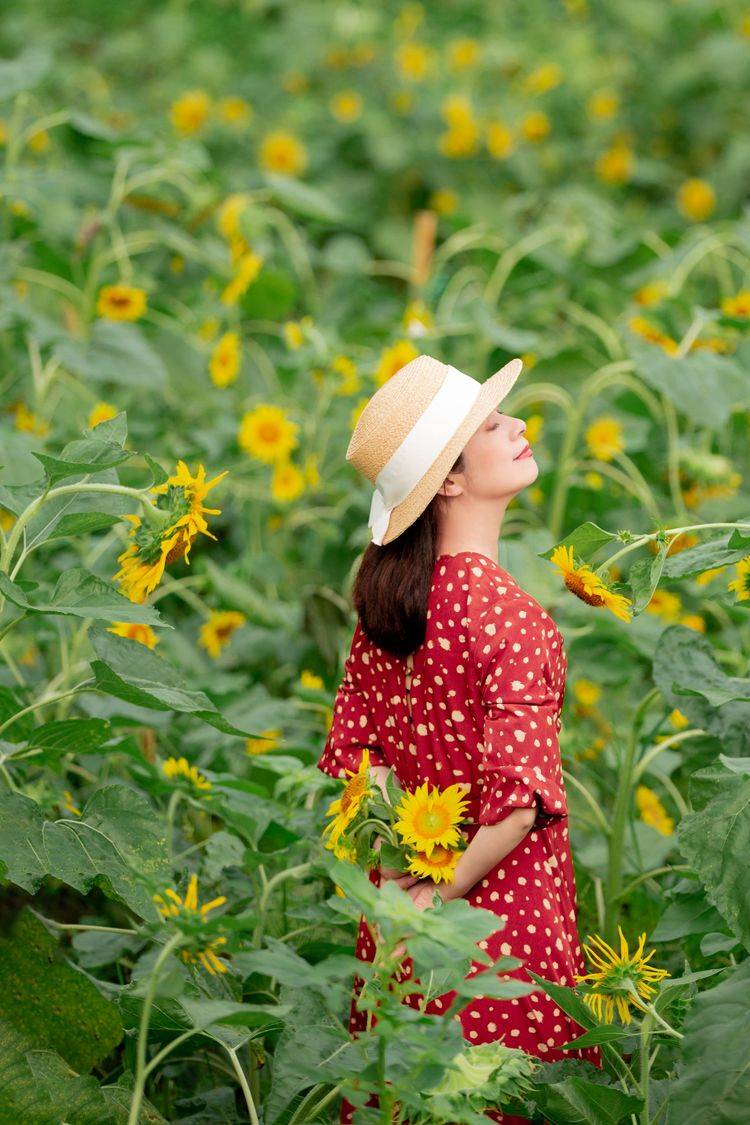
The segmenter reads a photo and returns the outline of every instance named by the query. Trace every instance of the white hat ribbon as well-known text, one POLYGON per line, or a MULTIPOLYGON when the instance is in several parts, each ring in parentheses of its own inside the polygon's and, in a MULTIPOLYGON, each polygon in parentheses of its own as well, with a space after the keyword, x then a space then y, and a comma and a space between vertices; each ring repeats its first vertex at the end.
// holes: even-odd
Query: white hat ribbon
POLYGON ((483 386, 480 382, 448 364, 446 376, 440 388, 404 440, 381 469, 376 478, 368 522, 373 534, 373 542, 381 546, 393 509, 403 502, 423 477, 476 402, 483 386))

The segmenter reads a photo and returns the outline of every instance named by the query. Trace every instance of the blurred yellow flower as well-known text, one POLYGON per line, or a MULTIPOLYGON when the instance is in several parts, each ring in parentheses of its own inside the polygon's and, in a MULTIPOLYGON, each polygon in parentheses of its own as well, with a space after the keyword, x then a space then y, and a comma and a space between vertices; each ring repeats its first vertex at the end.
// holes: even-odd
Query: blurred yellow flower
POLYGON ((512 154, 515 149, 515 143, 511 129, 501 121, 490 121, 486 127, 486 143, 488 151, 494 159, 503 159, 512 154))
POLYGON ((400 340, 393 345, 382 350, 374 376, 375 382, 381 387, 394 374, 409 362, 414 359, 420 354, 411 342, 407 340, 400 340))
POLYGON ((476 154, 479 148, 480 130, 478 124, 472 121, 466 121, 459 124, 453 125, 438 137, 438 148, 442 155, 451 158, 458 158, 471 156, 476 154))
POLYGON ((117 635, 134 640, 153 650, 159 641, 159 639, 150 626, 146 624, 126 622, 116 622, 107 631, 111 632, 117 635))
POLYGON ((273 470, 271 484, 271 494, 274 500, 281 503, 285 503, 293 501, 305 491, 306 483, 304 472, 289 460, 277 462, 273 470))
POLYGON ((323 690, 325 685, 322 677, 304 668, 300 675, 300 686, 315 690, 323 690))
POLYGON ((536 352, 523 352, 520 357, 523 363, 526 368, 533 368, 539 360, 536 352))
POLYGON ((448 63, 451 68, 458 71, 473 67, 478 63, 482 49, 477 39, 469 37, 460 37, 449 41, 446 48, 448 63))
POLYGON ((243 415, 238 432, 238 443, 243 450, 259 460, 269 463, 284 460, 297 445, 299 425, 289 419, 285 411, 276 405, 262 404, 243 415))
POLYGON ((200 339, 209 342, 214 338, 218 330, 220 323, 219 319, 215 317, 211 317, 204 320, 197 329, 197 334, 200 339))
POLYGON ((701 178, 691 178, 682 183, 677 194, 677 206, 681 214, 686 218, 693 221, 702 221, 709 218, 713 214, 716 204, 716 197, 714 189, 711 184, 701 178))
POLYGON ((64 792, 64 800, 62 803, 62 807, 67 811, 78 817, 82 816, 81 810, 74 802, 72 792, 66 789, 64 792))
POLYGON ((651 307, 660 303, 668 294, 669 290, 668 281, 661 279, 656 280, 646 283, 638 289, 634 295, 634 301, 639 305, 643 307, 651 307))
POLYGON ((192 134, 201 129, 207 118, 211 108, 211 98, 204 90, 196 89, 187 92, 171 104, 170 116, 173 127, 179 133, 186 135, 192 134))
POLYGON ((195 766, 190 764, 184 756, 177 758, 171 755, 162 763, 162 769, 166 777, 173 782, 183 779, 192 787, 202 792, 207 792, 212 788, 212 784, 195 766))
POLYGON ((593 490, 601 490, 604 482, 602 476, 598 471, 590 470, 584 474, 584 481, 587 487, 593 490))
POLYGON ((700 614, 686 614, 680 619, 680 623, 689 628, 705 633, 706 629, 705 619, 700 614))
POLYGON ((619 95, 612 88, 602 88, 593 92, 586 103, 586 112, 591 120, 611 119, 618 110, 620 105, 619 95))
POLYGON ((302 346, 305 341, 306 328, 307 329, 313 326, 313 318, 308 315, 302 317, 299 321, 292 320, 288 320, 283 323, 283 332, 286 344, 291 350, 295 350, 302 346))
POLYGON ((539 439, 544 425, 544 417, 540 414, 531 414, 526 420, 526 427, 523 434, 527 441, 532 445, 539 439))
POLYGON ((626 183, 632 176, 634 165, 634 154, 632 149, 628 144, 616 143, 598 157, 595 163, 595 170, 598 177, 605 183, 619 184, 626 183))
POLYGON ((14 524, 17 517, 10 511, 4 508, 0 508, 0 529, 7 532, 14 524))
POLYGON ((398 45, 395 55, 395 64, 400 77, 405 80, 414 81, 422 81, 432 69, 434 64, 434 52, 424 44, 412 41, 398 45))
POLYGON ((528 114, 521 120, 521 131, 524 138, 530 142, 535 143, 540 141, 547 137, 551 130, 551 123, 547 114, 540 110, 528 114))
POLYGON ((393 21, 393 30, 395 35, 402 37, 411 36, 425 19, 426 13, 424 5, 416 0, 411 0, 403 4, 399 10, 393 21))
POLYGON ((675 708, 669 714, 668 719, 673 726, 678 729, 684 729, 690 725, 690 721, 679 709, 675 708))
POLYGON ((544 498, 544 492, 541 486, 535 485, 528 491, 528 496, 531 503, 535 506, 541 504, 544 498))
POLYGON ((400 325, 405 329, 411 337, 424 335, 426 331, 434 326, 433 318, 424 300, 418 298, 408 302, 400 325))
POLYGON ((601 416, 589 425, 585 433, 585 439, 589 450, 592 456, 603 461, 610 461, 616 453, 621 452, 624 448, 622 425, 614 418, 609 416, 601 416))
POLYGON ((90 430, 100 423, 116 416, 119 411, 117 407, 104 401, 99 401, 89 414, 87 421, 87 426, 90 430))
POLYGON ((266 135, 262 142, 259 155, 261 167, 266 171, 291 176, 298 176, 307 168, 308 160, 307 151, 303 143, 289 131, 277 130, 266 135))
POLYGON ((217 104, 217 113, 220 119, 235 126, 241 126, 249 123, 253 116, 253 110, 246 100, 238 96, 228 96, 219 100, 217 104))
POLYGON ((340 381, 334 393, 343 396, 358 393, 361 386, 361 380, 355 363, 348 357, 342 354, 334 357, 331 363, 332 370, 340 376, 340 381))
POLYGON ((649 602, 646 606, 646 611, 669 623, 673 623, 678 621, 683 606, 679 595, 658 587, 654 592, 649 602))
POLYGON ((237 379, 241 363, 240 340, 236 331, 227 331, 219 340, 212 352, 209 364, 210 377, 217 387, 226 387, 237 379))
POLYGON ((303 463, 302 468, 303 475, 308 487, 315 488, 321 484, 321 478, 319 470, 319 453, 309 453, 306 457, 303 463))
POLYGON ((30 135, 27 141, 28 148, 35 153, 40 154, 48 150, 51 144, 51 140, 49 134, 46 130, 42 129, 30 135))
POLYGON ((440 215, 448 215, 452 214, 457 210, 459 199, 457 193, 450 189, 437 189, 431 193, 428 199, 428 207, 436 212, 440 215))
POLYGON ((339 122, 348 123, 356 120, 361 116, 363 105, 361 96, 355 90, 346 90, 338 93, 329 101, 329 108, 331 113, 339 122))
POLYGON ((245 739, 245 749, 248 754, 262 754, 277 747, 282 734, 281 728, 267 728, 260 732, 259 736, 253 737, 249 737, 245 739))
POLYGON ((246 619, 244 614, 238 611, 217 611, 211 610, 209 619, 201 625, 198 642, 209 654, 214 659, 218 658, 222 649, 229 641, 233 633, 245 623, 246 619))
POLYGON ((241 256, 237 264, 234 275, 221 294, 221 301, 225 304, 230 305, 235 304, 246 291, 259 274, 264 262, 264 257, 250 250, 241 256))
POLYGON ((641 819, 662 834, 668 836, 673 834, 674 828, 674 820, 667 813, 660 799, 656 793, 645 785, 638 785, 636 789, 635 798, 637 808, 641 819))
POLYGON ((96 309, 98 316, 115 321, 130 321, 139 319, 146 309, 147 297, 144 290, 122 284, 104 285, 99 292, 96 309))
POLYGON ((573 687, 574 698, 581 708, 587 710, 592 708, 599 700, 602 694, 602 689, 600 685, 593 681, 584 678, 580 678, 574 682, 573 687))
POLYGON ((51 427, 49 423, 29 408, 20 400, 9 409, 14 416, 14 426, 18 431, 31 433, 42 438, 51 432, 51 427))
POLYGON ((557 63, 547 63, 538 67, 522 79, 521 88, 525 94, 540 94, 561 84, 564 77, 562 69, 557 63))
POLYGON ((722 299, 721 304, 722 311, 728 315, 739 318, 746 318, 750 317, 750 289, 741 291, 735 296, 722 299))
POLYGON ((736 577, 733 581, 729 583, 727 588, 736 592, 738 600, 746 600, 750 599, 750 554, 740 560, 736 564, 736 577))
POLYGON ((252 199, 248 192, 236 192, 229 195, 222 203, 217 210, 216 218, 218 230, 226 240, 230 242, 235 239, 242 236, 242 231, 240 225, 240 218, 252 199))

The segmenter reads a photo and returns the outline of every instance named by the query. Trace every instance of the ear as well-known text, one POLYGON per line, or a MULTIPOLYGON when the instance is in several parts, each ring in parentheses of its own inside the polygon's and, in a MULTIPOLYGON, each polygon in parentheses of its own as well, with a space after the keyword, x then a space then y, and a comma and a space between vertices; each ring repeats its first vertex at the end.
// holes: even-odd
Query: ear
POLYGON ((463 490, 461 485, 456 480, 450 476, 448 476, 438 490, 438 494, 449 497, 459 495, 461 494, 463 490))

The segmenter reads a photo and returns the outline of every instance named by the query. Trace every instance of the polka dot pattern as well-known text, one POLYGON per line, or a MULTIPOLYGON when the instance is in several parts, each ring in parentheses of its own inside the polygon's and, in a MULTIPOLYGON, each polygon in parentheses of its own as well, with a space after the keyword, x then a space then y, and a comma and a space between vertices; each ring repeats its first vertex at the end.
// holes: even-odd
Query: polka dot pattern
MULTIPOLYGON (((372 763, 392 766, 402 787, 411 792, 425 782, 442 787, 461 781, 468 795, 469 840, 480 825, 498 823, 515 808, 537 806, 537 821, 522 842, 463 896, 468 903, 498 914, 499 929, 479 944, 493 959, 505 954, 524 962, 506 975, 529 982, 528 967, 544 978, 569 986, 585 969, 578 935, 576 894, 567 823, 567 803, 560 762, 559 739, 567 663, 560 631, 544 608, 492 559, 476 551, 437 558, 428 599, 426 640, 414 654, 410 678, 406 662, 371 643, 358 621, 333 710, 333 722, 317 767, 338 778, 359 766, 363 746, 369 747, 372 763)), ((470 1044, 501 1040, 547 1061, 579 1056, 601 1066, 599 1048, 562 1052, 559 1046, 581 1034, 581 1028, 560 1009, 546 992, 540 991, 506 1001, 478 996, 454 1016, 470 1044)), ((363 915, 354 954, 364 962, 372 959, 375 949, 373 936, 363 915)), ((355 975, 348 1025, 353 1036, 365 1028, 366 1014, 358 1012, 356 1001, 363 982, 355 975)), ((426 1012, 440 1015, 456 994, 452 991, 427 1003, 426 1012)), ((343 1098, 340 1122, 353 1121, 353 1107, 343 1098)), ((412 979, 412 960, 407 956, 402 963, 400 979, 412 979)), ((509 1124, 514 1120, 493 1110, 487 1118, 509 1124)), ((405 1002, 418 1006, 422 995, 416 990, 405 1002)), ((474 960, 469 975, 488 970, 474 960)), ((369 878, 379 885, 377 869, 369 878)))

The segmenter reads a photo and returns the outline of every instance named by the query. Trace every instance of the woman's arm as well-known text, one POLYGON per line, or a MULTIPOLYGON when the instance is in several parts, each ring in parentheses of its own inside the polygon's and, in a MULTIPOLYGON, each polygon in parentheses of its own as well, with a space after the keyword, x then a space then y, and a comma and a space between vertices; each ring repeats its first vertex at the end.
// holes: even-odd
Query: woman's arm
POLYGON ((521 842, 533 825, 536 818, 536 808, 516 808, 497 824, 480 826, 473 838, 457 862, 453 882, 440 882, 437 888, 443 899, 448 900, 461 897, 479 881, 521 842))

